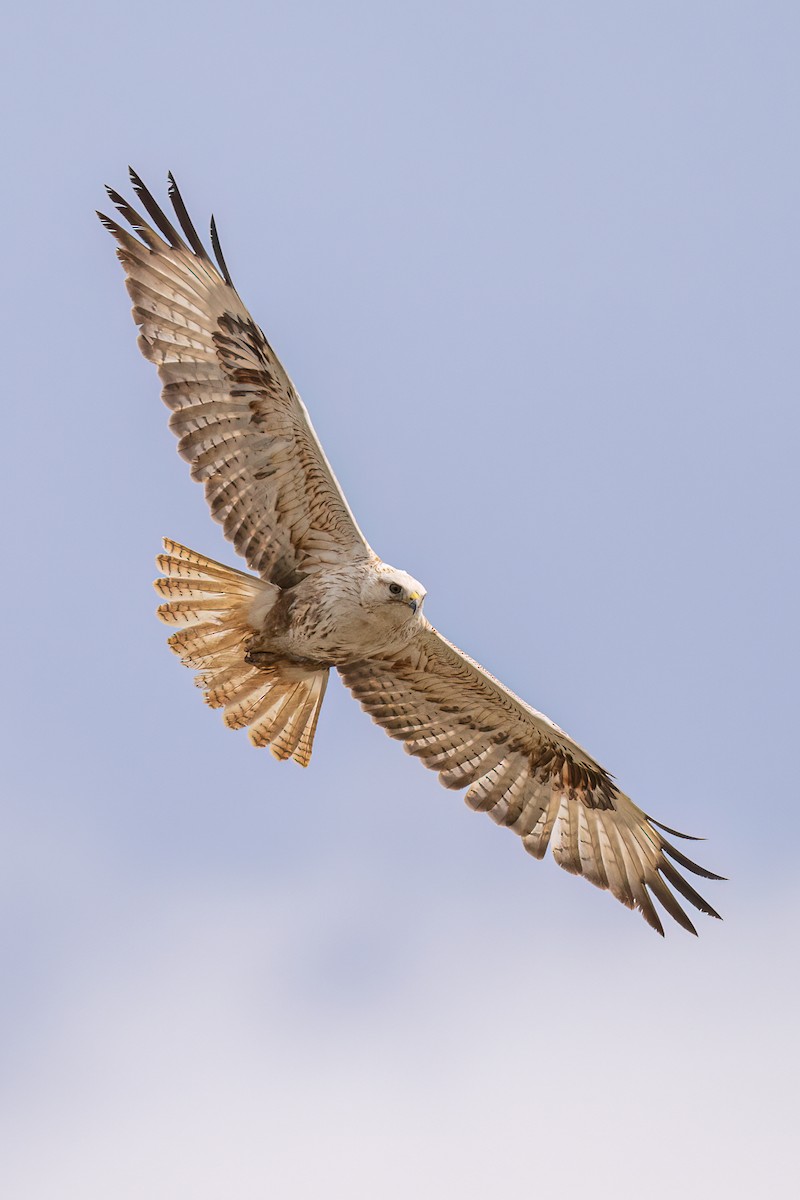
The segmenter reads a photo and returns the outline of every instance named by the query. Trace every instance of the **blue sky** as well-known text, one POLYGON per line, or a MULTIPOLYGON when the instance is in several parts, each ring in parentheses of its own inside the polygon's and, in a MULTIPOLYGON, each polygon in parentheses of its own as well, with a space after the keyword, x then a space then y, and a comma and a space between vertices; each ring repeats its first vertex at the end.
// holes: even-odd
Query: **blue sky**
POLYGON ((7 561, 0 1021, 3 1193, 19 1198, 409 1197, 632 1196, 785 1194, 797 1073, 797 720, 798 154, 800 14, 792 3, 245 4, 27 5, 6 18, 0 86, 7 115, 4 264, 7 561), (152 367, 140 358, 113 244, 94 218, 106 182, 124 189, 129 161, 160 197, 170 168, 200 229, 213 209, 236 285, 293 376, 364 532, 381 555, 424 581, 433 623, 587 747, 642 807, 671 826, 708 837, 697 856, 731 881, 705 889, 726 920, 660 939, 609 897, 524 854, 516 840, 474 813, 378 731, 338 685, 329 688, 310 769, 277 764, 205 709, 154 618, 153 560, 164 534, 232 563, 234 558, 175 452, 152 367))

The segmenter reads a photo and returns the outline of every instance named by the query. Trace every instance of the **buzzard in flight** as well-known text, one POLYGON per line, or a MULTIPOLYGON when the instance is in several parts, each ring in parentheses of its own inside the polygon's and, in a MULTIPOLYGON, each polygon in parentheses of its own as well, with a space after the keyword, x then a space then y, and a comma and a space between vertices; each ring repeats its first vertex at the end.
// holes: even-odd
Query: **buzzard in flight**
POLYGON ((180 232, 133 171, 131 183, 150 222, 110 188, 109 196, 130 229, 98 213, 117 242, 144 356, 157 365, 173 430, 193 478, 203 483, 211 512, 255 575, 232 569, 166 539, 159 563, 160 619, 177 627, 168 643, 196 676, 205 698, 231 728, 247 728, 255 746, 269 746, 276 757, 307 765, 330 671, 333 667, 372 719, 453 789, 466 789, 466 803, 516 832, 531 855, 541 859, 550 844, 558 865, 611 893, 663 934, 654 899, 687 931, 696 932, 675 894, 709 916, 719 916, 677 868, 711 879, 721 878, 695 864, 663 836, 686 837, 650 818, 619 790, 611 776, 547 717, 530 707, 435 630, 423 616, 425 589, 415 578, 381 561, 362 534, 313 430, 308 414, 285 371, 233 286, 211 219, 212 262, 188 215, 173 178, 169 176, 169 194, 180 232))

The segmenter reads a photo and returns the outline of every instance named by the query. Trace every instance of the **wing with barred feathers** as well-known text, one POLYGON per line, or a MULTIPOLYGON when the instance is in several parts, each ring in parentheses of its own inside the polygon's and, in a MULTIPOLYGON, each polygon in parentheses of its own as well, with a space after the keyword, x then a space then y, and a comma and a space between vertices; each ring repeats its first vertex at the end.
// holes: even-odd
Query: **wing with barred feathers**
POLYGON ((443 786, 455 789, 467 788, 466 803, 519 834, 528 853, 541 859, 550 843, 558 865, 609 891, 627 907, 638 909, 648 923, 663 936, 663 928, 653 898, 687 931, 697 933, 668 884, 695 908, 713 917, 719 916, 673 865, 709 879, 721 879, 693 862, 663 837, 662 832, 687 837, 654 821, 617 788, 612 778, 556 725, 527 705, 427 624, 425 629, 401 653, 339 668, 343 679, 361 705, 391 737, 404 741, 406 750, 438 773, 443 786))
POLYGON ((284 369, 234 289, 212 219, 211 238, 217 264, 211 260, 195 230, 171 174, 169 194, 182 234, 176 229, 133 170, 131 181, 152 225, 111 188, 108 195, 134 233, 102 214, 97 214, 118 242, 117 254, 125 268, 142 354, 157 365, 163 384, 162 398, 172 411, 170 426, 179 438, 179 451, 190 464, 193 478, 204 483, 210 511, 251 568, 278 586, 289 587, 320 567, 360 561, 372 555, 320 446, 305 408, 284 369))

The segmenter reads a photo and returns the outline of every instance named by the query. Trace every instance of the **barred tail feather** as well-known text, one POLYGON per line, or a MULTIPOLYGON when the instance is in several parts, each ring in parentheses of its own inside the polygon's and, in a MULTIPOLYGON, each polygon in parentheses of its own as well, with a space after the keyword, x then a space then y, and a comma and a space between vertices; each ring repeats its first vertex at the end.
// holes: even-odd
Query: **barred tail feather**
POLYGON ((291 757, 305 767, 310 760, 318 717, 328 680, 328 670, 304 672, 296 664, 279 664, 262 670, 245 662, 250 639, 281 592, 271 583, 211 560, 169 539, 164 539, 164 553, 156 558, 163 575, 153 584, 164 602, 156 610, 163 623, 181 626, 167 641, 184 664, 197 671, 195 680, 209 706, 222 709, 225 725, 234 729, 249 727, 249 737, 254 746, 268 746, 280 761, 291 757))
POLYGON ((279 692, 276 687, 274 699, 270 696, 255 718, 249 732, 250 741, 256 746, 269 745, 274 756, 281 760, 291 757, 305 767, 310 760, 318 718, 327 685, 329 672, 325 670, 316 672, 292 683, 279 692))

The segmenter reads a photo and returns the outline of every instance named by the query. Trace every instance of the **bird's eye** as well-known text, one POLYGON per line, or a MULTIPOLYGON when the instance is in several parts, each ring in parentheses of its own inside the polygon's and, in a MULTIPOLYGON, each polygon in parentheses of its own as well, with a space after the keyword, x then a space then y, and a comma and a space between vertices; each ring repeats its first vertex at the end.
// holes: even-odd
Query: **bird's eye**
POLYGON ((398 596, 402 594, 402 586, 395 582, 389 583, 389 589, 390 593, 394 596, 398 596))

